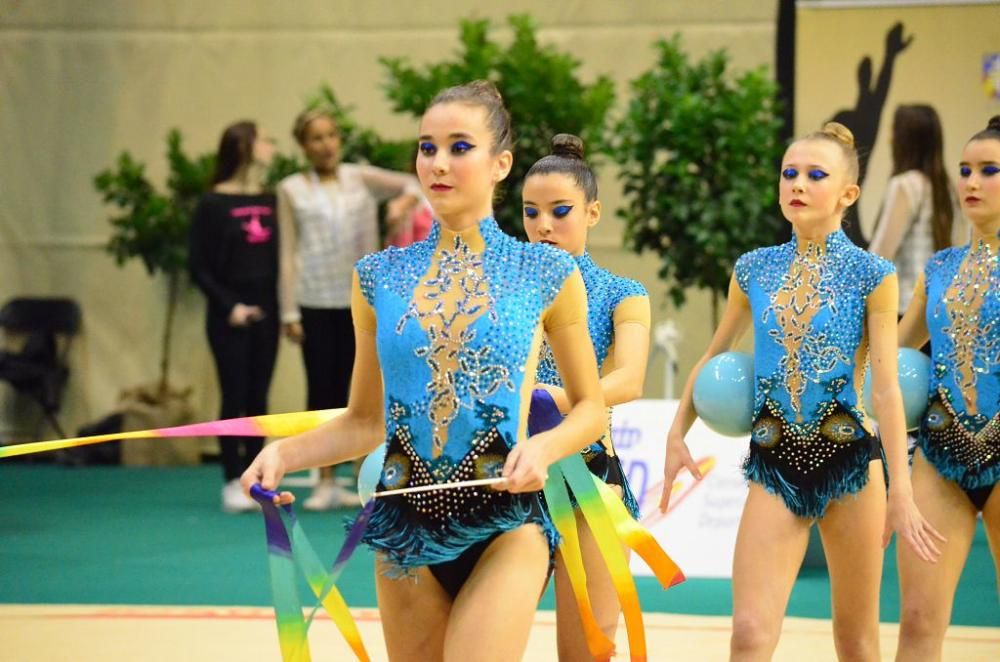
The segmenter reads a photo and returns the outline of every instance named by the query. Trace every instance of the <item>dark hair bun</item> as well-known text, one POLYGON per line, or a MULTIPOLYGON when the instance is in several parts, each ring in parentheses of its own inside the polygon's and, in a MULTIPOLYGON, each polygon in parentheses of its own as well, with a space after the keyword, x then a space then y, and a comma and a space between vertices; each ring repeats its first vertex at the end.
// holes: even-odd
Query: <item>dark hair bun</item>
POLYGON ((1000 115, 995 115, 989 119, 987 125, 986 130, 991 131, 995 131, 1000 132, 1000 115))
POLYGON ((551 141, 551 155, 571 159, 575 159, 583 161, 585 152, 583 140, 575 135, 562 133, 555 135, 551 141))

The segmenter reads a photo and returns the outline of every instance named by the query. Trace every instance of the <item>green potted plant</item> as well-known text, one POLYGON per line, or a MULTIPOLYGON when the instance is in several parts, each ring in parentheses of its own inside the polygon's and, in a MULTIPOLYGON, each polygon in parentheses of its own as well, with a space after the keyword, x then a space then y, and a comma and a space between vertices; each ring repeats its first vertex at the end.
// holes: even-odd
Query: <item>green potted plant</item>
MULTIPOLYGON (((160 338, 159 371, 155 382, 125 389, 119 398, 118 411, 126 415, 125 429, 158 428, 190 422, 194 413, 189 403, 191 388, 178 388, 169 381, 173 331, 177 307, 186 278, 188 233, 194 209, 200 195, 208 188, 214 164, 214 154, 206 154, 191 159, 183 151, 181 133, 174 128, 167 135, 167 153, 169 168, 166 193, 160 193, 146 177, 144 165, 138 162, 126 151, 119 155, 114 166, 97 174, 93 183, 105 202, 120 212, 110 218, 112 233, 106 248, 120 267, 135 259, 140 260, 151 277, 163 276, 166 280, 166 314, 160 338)), ((189 443, 159 444, 165 450, 169 446, 174 452, 151 454, 152 448, 139 442, 127 446, 123 458, 126 462, 147 464, 158 463, 192 462, 197 460, 198 449, 189 443)))
POLYGON ((170 168, 167 184, 169 193, 160 193, 146 177, 144 165, 136 161, 127 151, 120 154, 114 167, 101 172, 94 178, 94 184, 104 202, 116 206, 121 213, 110 218, 113 231, 106 248, 120 266, 139 258, 152 278, 162 273, 167 282, 166 315, 160 339, 160 353, 158 378, 150 396, 154 400, 168 397, 171 387, 169 380, 172 332, 178 301, 187 267, 187 243, 192 214, 199 197, 208 188, 215 156, 207 154, 192 159, 183 152, 181 133, 174 128, 167 136, 167 155, 170 168))
POLYGON ((625 202, 616 214, 625 221, 626 243, 634 252, 654 251, 661 259, 659 277, 667 283, 668 293, 675 305, 683 305, 687 288, 707 289, 712 293, 714 326, 718 323, 720 296, 725 296, 734 263, 743 252, 775 242, 783 221, 776 206, 777 168, 783 148, 779 138, 781 123, 777 99, 778 87, 763 67, 737 74, 729 70, 729 57, 723 49, 692 62, 682 49, 680 36, 656 42, 657 59, 652 68, 630 83, 631 97, 623 116, 616 123, 607 153, 619 164, 625 202))
MULTIPOLYGON (((516 141, 516 157, 512 171, 504 183, 504 190, 519 194, 524 175, 536 160, 549 153, 551 137, 557 133, 573 133, 582 137, 593 152, 597 152, 603 137, 606 115, 614 100, 612 81, 603 75, 591 84, 584 84, 576 77, 580 62, 553 47, 539 44, 536 25, 529 15, 514 15, 507 19, 513 31, 513 39, 509 46, 503 46, 490 39, 490 23, 486 20, 464 20, 460 28, 460 49, 455 59, 421 66, 413 66, 407 58, 384 58, 380 59, 389 77, 384 89, 395 110, 420 117, 436 93, 446 87, 478 79, 489 79, 497 85, 512 116, 516 141)), ((515 236, 524 237, 519 203, 497 207, 496 219, 504 231, 515 236)))

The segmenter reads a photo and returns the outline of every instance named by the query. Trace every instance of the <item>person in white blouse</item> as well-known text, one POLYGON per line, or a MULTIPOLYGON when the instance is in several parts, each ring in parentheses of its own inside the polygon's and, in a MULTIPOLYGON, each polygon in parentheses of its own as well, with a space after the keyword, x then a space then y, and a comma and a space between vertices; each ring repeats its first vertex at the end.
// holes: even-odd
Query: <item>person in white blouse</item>
MULTIPOLYGON (((386 221, 391 228, 407 217, 420 198, 420 185, 414 176, 365 165, 340 162, 341 142, 335 118, 322 109, 303 112, 296 119, 292 132, 309 162, 309 170, 282 179, 277 191, 280 238, 279 299, 284 335, 302 347, 307 383, 307 406, 309 410, 346 407, 354 354, 354 337, 350 309, 352 267, 362 256, 380 249, 377 213, 379 202, 387 201, 386 221)), ((311 511, 359 504, 358 495, 332 479, 330 469, 324 469, 315 491, 302 505, 311 511)))
POLYGON ((934 252, 966 242, 969 229, 955 209, 955 203, 943 159, 943 140, 940 120, 935 110, 929 105, 899 105, 895 111, 892 130, 893 173, 889 181, 869 248, 871 252, 893 261, 896 267, 899 281, 899 311, 905 311, 912 297, 914 287, 927 261, 934 252))

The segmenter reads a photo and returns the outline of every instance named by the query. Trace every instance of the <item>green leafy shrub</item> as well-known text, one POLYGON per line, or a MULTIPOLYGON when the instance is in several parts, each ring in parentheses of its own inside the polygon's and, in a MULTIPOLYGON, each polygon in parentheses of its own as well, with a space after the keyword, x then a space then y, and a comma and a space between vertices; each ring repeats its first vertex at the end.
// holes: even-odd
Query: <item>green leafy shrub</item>
POLYGON ((776 206, 778 167, 783 148, 779 140, 780 119, 777 106, 777 85, 762 67, 737 75, 727 71, 730 59, 724 50, 716 51, 693 63, 681 49, 680 37, 657 41, 658 58, 652 68, 631 83, 632 96, 623 117, 616 124, 608 152, 619 165, 626 203, 617 213, 626 223, 626 243, 634 252, 653 251, 662 259, 659 274, 676 306, 685 303, 685 290, 692 287, 711 290, 717 319, 718 297, 726 293, 732 268, 740 253, 775 242, 783 222, 776 206))
POLYGON ((117 208, 120 213, 110 219, 112 234, 106 247, 120 267, 133 259, 140 259, 150 275, 162 273, 168 278, 167 313, 161 340, 160 372, 158 383, 158 396, 167 397, 172 330, 181 284, 187 265, 188 234, 194 209, 202 193, 207 190, 214 167, 214 153, 191 158, 183 150, 181 133, 174 128, 167 135, 167 154, 169 169, 166 193, 158 192, 146 176, 144 165, 136 161, 127 151, 120 154, 114 167, 102 171, 94 178, 94 184, 104 202, 117 208))

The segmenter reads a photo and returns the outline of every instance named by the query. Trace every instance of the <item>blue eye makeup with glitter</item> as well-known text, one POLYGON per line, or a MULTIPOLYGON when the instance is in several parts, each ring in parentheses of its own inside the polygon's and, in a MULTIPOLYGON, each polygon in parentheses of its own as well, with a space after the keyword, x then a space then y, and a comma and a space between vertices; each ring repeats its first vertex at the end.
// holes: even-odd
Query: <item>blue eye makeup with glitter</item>
POLYGON ((419 151, 423 154, 427 156, 431 156, 435 154, 437 150, 436 146, 430 142, 421 142, 418 147, 419 151))
POLYGON ((573 208, 571 205, 559 205, 553 209, 553 215, 557 218, 563 218, 569 214, 573 208))
POLYGON ((459 140, 452 144, 451 149, 452 154, 463 154, 469 151, 475 147, 471 144, 463 140, 459 140))
POLYGON ((961 177, 965 178, 970 176, 972 171, 970 167, 966 165, 962 165, 959 169, 959 173, 961 177))
POLYGON ((996 165, 991 164, 983 167, 981 171, 983 175, 988 176, 993 176, 1000 172, 1000 168, 996 165))
POLYGON ((524 207, 523 213, 527 217, 533 219, 538 216, 538 210, 533 207, 524 207))
MULTIPOLYGON (((819 181, 829 176, 827 172, 819 168, 813 168, 807 172, 807 177, 813 181, 819 181)), ((782 178, 789 180, 797 178, 800 172, 797 168, 789 167, 783 170, 781 174, 782 178)))

